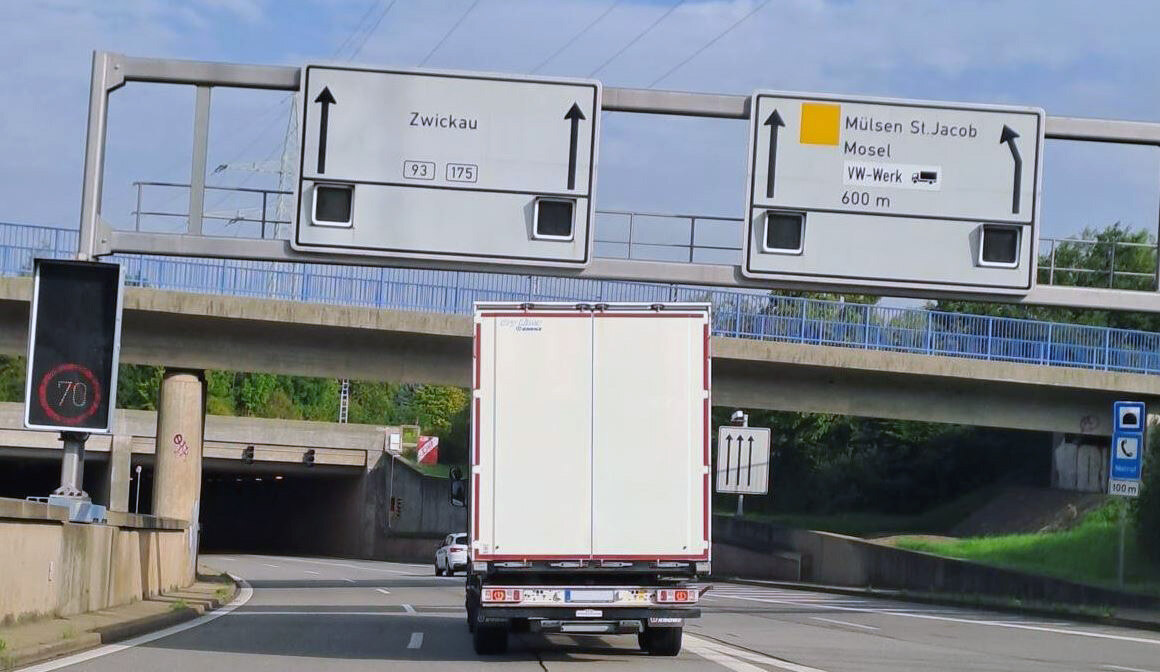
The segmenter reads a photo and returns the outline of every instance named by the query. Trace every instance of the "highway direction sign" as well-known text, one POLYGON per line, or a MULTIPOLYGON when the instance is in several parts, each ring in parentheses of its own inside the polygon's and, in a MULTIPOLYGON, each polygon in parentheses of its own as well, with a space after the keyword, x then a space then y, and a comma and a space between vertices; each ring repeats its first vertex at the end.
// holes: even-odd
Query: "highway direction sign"
POLYGON ((489 263, 578 267, 590 259, 601 90, 600 82, 412 70, 373 70, 342 66, 307 65, 302 72, 301 153, 293 249, 305 251, 489 263))
POLYGON ((882 288, 932 288, 975 293, 1026 293, 1034 285, 1044 114, 1040 109, 757 91, 752 102, 746 236, 743 273, 748 277, 882 288))
POLYGON ((768 490, 770 447, 770 430, 766 428, 756 428, 733 426, 720 426, 718 433, 718 443, 716 473, 716 490, 720 493, 751 494, 766 494, 768 490))
POLYGON ((119 264, 37 259, 35 264, 26 377, 25 426, 32 429, 95 433, 110 432, 117 386, 117 369, 121 320, 122 268, 119 264))
POLYGON ((1142 475, 1143 455, 1145 444, 1146 410, 1144 402, 1120 401, 1113 404, 1113 430, 1109 476, 1109 494, 1133 497, 1138 496, 1142 475))

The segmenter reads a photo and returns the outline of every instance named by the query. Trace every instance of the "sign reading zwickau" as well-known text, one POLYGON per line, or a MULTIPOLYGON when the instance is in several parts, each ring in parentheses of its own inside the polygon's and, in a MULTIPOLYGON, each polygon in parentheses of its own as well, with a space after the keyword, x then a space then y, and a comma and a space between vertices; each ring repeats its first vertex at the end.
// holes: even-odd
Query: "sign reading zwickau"
POLYGON ((1034 285, 1043 134, 1045 113, 1040 109, 769 92, 757 92, 752 101, 747 208, 748 225, 742 271, 747 277, 881 288, 943 289, 957 292, 1015 294, 1027 292, 1034 285))
POLYGON ((766 494, 768 490, 770 449, 770 429, 764 428, 730 426, 719 426, 716 472, 716 490, 720 493, 753 494, 766 494))
POLYGON ((342 66, 307 65, 302 72, 301 159, 293 249, 305 251, 434 260, 580 267, 588 262, 592 246, 593 198, 601 96, 599 81, 544 79, 430 71, 374 70, 342 66))
POLYGON ((1131 497, 1138 497, 1142 476, 1143 455, 1145 448, 1146 410, 1143 402, 1120 401, 1113 404, 1113 431, 1109 472, 1109 494, 1131 497))

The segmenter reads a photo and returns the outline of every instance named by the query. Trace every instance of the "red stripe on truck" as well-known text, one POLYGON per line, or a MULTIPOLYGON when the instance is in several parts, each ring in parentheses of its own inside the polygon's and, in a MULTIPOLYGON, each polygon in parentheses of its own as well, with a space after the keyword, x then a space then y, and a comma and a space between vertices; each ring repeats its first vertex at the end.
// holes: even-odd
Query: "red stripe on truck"
POLYGON ((481 407, 480 397, 474 398, 474 416, 472 421, 473 425, 473 448, 474 456, 472 465, 477 467, 480 463, 480 429, 481 407))
POLYGON ((473 490, 473 541, 479 541, 479 525, 480 509, 479 505, 480 493, 480 475, 474 473, 473 490))
POLYGON ((624 317, 641 318, 704 318, 704 313, 603 313, 599 312, 555 313, 520 312, 506 312, 502 313, 481 313, 480 317, 543 317, 588 318, 592 317, 599 318, 620 318, 624 317))
POLYGON ((474 373, 473 390, 479 390, 481 385, 481 342, 481 324, 475 324, 474 341, 473 345, 474 349, 474 373))
POLYGON ((704 537, 707 547, 710 539, 710 504, 711 500, 710 487, 710 476, 706 472, 703 479, 704 483, 703 523, 704 537))
POLYGON ((706 391, 710 390, 710 369, 711 353, 710 328, 708 322, 704 326, 704 332, 703 351, 704 355, 703 374, 703 387, 706 391))
POLYGON ((516 554, 494 555, 486 555, 478 554, 472 558, 475 560, 502 561, 578 561, 589 562, 606 560, 667 561, 692 561, 708 559, 708 552, 698 555, 601 555, 587 556, 565 555, 522 555, 516 554))

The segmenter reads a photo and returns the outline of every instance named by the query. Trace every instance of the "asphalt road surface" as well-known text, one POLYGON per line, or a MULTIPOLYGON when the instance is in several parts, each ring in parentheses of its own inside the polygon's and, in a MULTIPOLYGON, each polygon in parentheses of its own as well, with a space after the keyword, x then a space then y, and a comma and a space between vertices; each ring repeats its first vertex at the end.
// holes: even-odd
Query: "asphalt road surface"
POLYGON ((587 668, 607 672, 657 670, 734 672, 959 671, 1028 672, 1046 670, 1114 672, 1160 672, 1160 633, 960 609, 717 582, 703 602, 704 617, 687 625, 682 654, 675 658, 651 658, 638 650, 635 636, 513 635, 509 654, 484 658, 474 654, 463 611, 463 577, 436 578, 431 566, 366 561, 243 555, 203 556, 202 562, 244 579, 249 584, 230 607, 166 631, 33 667, 26 670, 209 672, 286 672, 328 670, 509 670, 539 672, 587 668))

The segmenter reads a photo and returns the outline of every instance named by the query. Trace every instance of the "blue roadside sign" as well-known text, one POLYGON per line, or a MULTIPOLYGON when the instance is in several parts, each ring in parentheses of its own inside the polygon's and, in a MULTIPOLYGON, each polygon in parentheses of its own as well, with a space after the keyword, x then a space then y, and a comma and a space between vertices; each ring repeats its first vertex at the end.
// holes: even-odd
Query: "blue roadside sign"
POLYGON ((1113 430, 1109 476, 1109 494, 1132 497, 1138 496, 1142 473, 1143 457, 1145 446, 1146 411, 1144 402, 1118 401, 1113 403, 1113 430))

